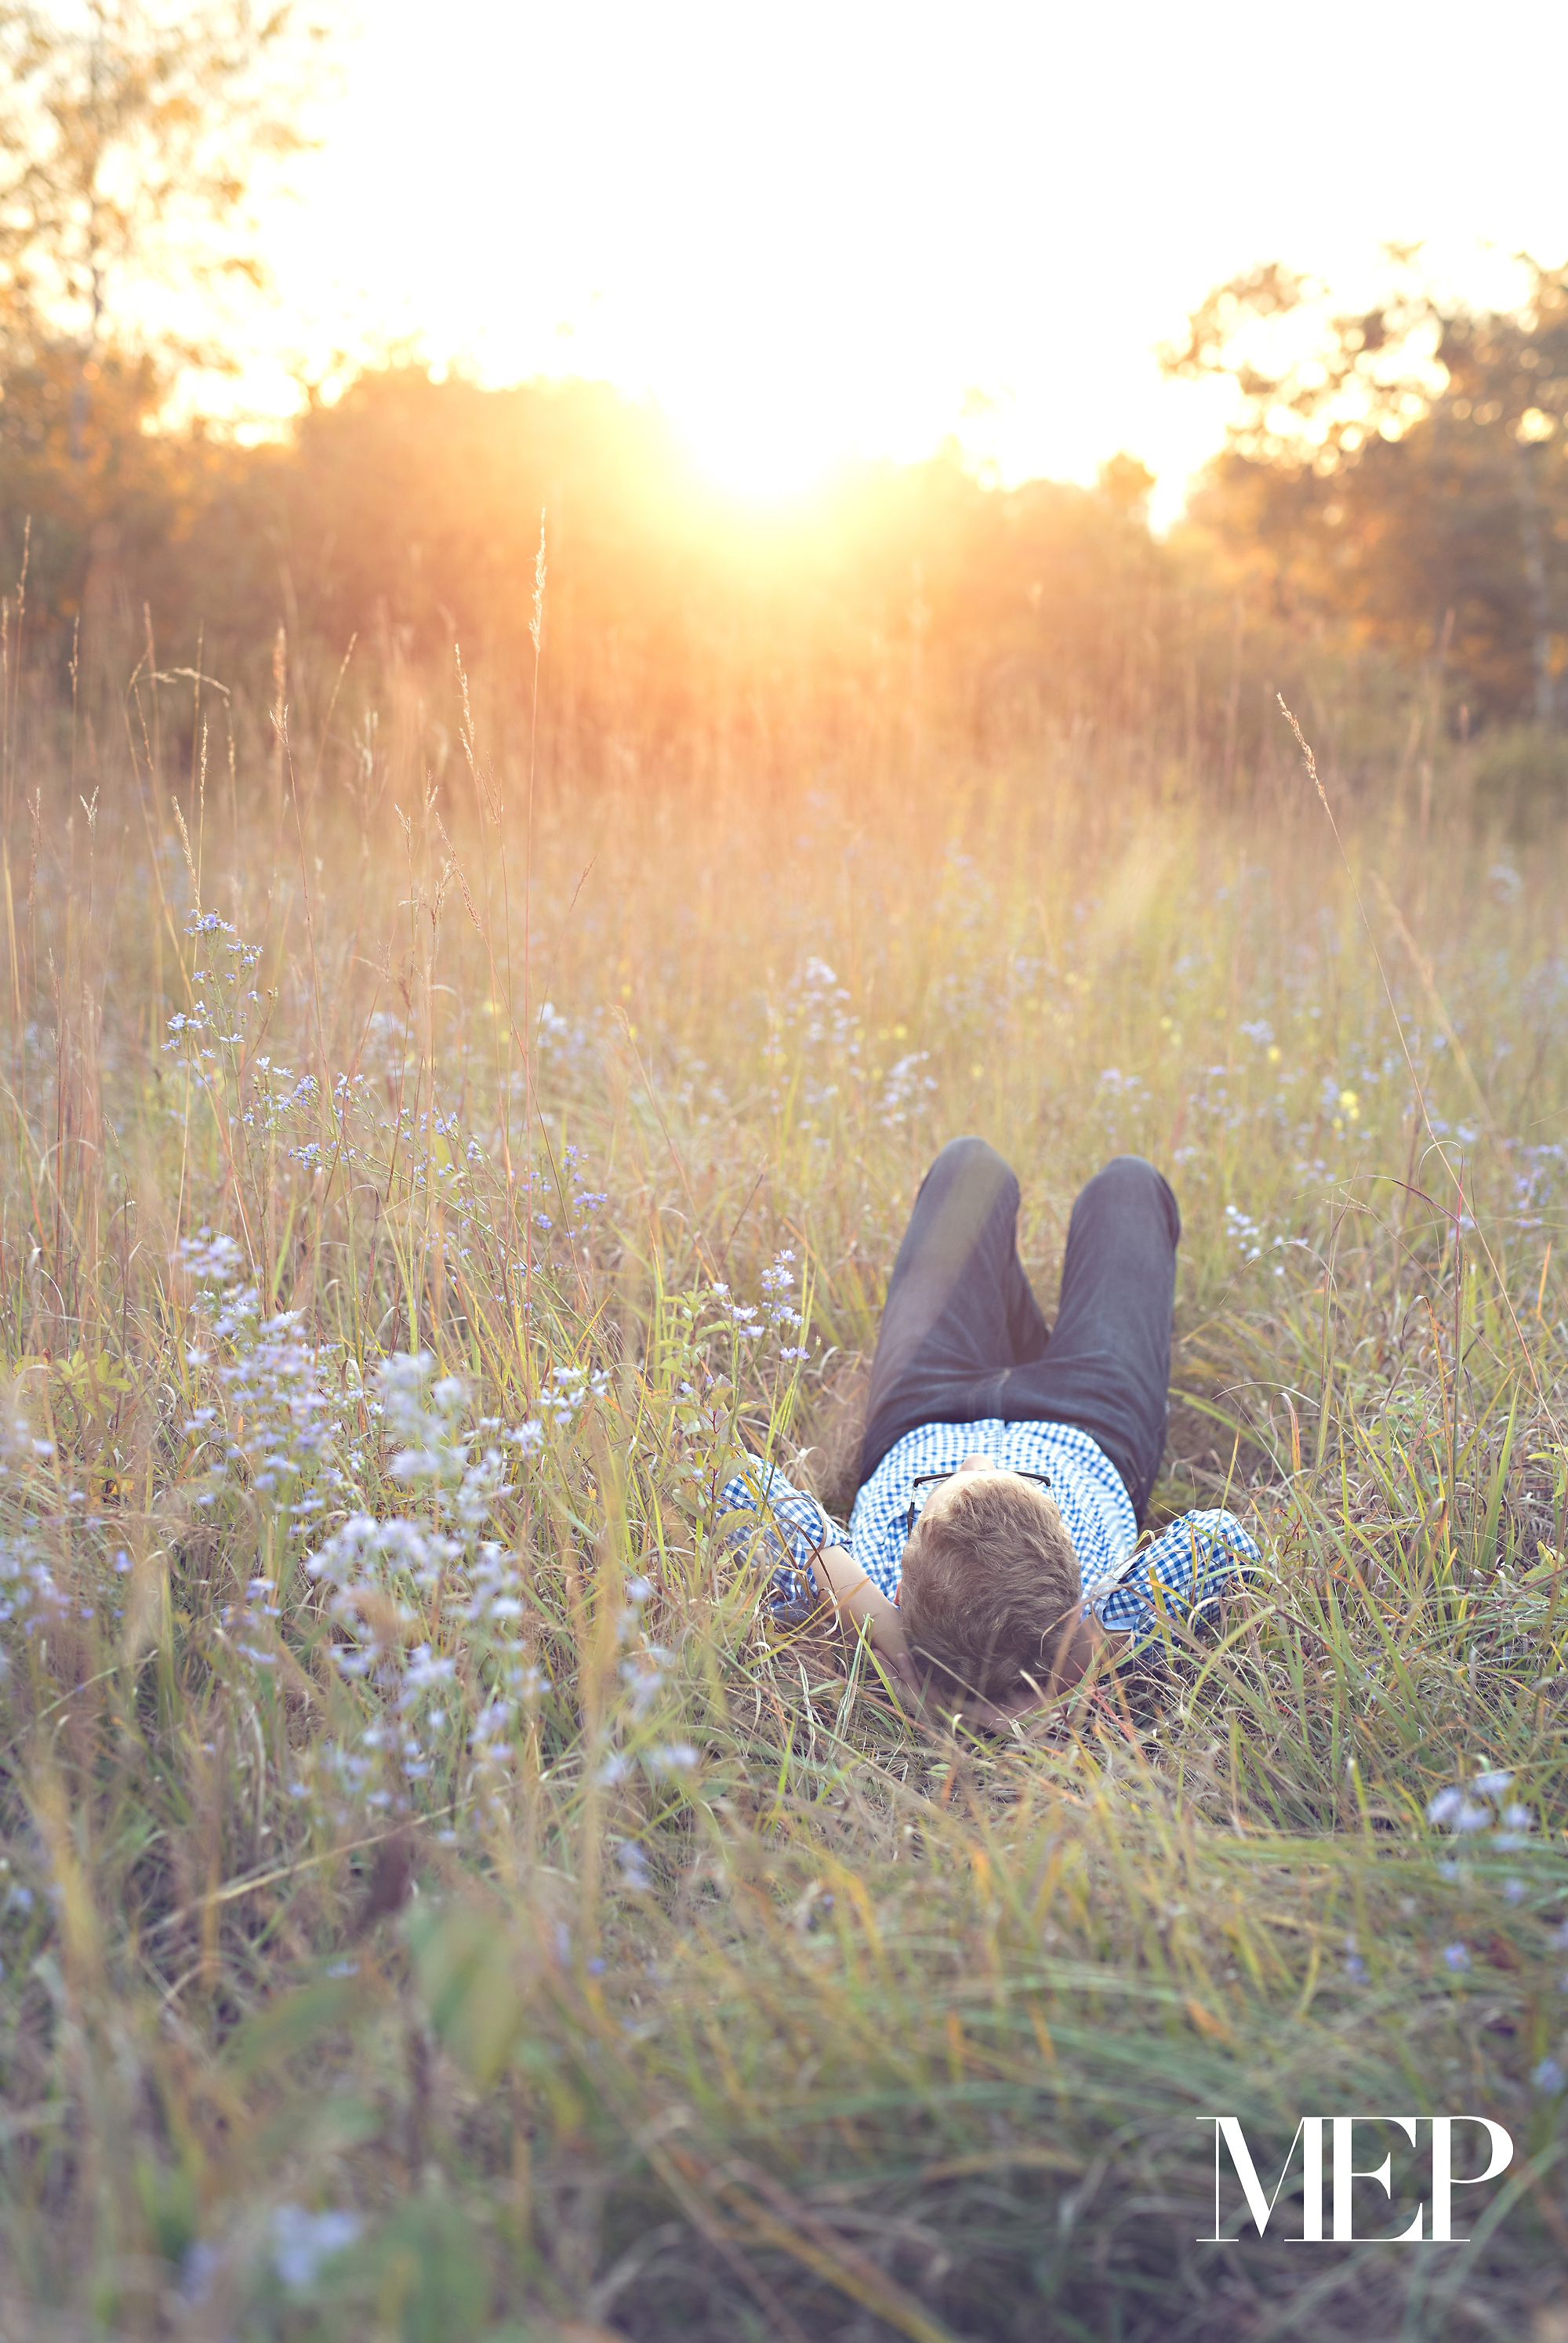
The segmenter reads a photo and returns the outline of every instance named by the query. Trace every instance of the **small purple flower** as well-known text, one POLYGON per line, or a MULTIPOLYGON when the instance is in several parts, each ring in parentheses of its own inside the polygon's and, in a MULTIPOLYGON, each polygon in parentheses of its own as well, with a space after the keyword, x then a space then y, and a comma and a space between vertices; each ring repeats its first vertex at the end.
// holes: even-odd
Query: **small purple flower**
POLYGON ((647 1892, 654 1884, 642 1848, 634 1842, 628 1841, 621 1844, 617 1850, 617 1861, 626 1885, 634 1891, 647 1892))
POLYGON ((1534 2087, 1543 2094, 1554 2096, 1561 2093, 1568 2083, 1568 2074, 1556 2059, 1549 2056, 1541 2060, 1533 2071, 1531 2079, 1534 2087))
POLYGON ((1457 1941, 1443 1947, 1442 1957, 1449 1969, 1455 1974, 1466 1974, 1472 1968, 1472 1959, 1468 1948, 1462 1941, 1457 1941))

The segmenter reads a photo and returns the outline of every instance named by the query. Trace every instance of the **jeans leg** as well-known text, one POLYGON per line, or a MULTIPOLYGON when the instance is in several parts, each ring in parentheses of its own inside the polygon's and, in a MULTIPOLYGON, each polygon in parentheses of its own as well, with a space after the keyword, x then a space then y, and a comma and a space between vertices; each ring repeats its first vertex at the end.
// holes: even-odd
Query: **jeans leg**
POLYGON ((1046 1326, 1016 1252, 1019 1182, 1008 1165, 986 1141, 968 1136, 942 1149, 922 1183, 890 1280, 873 1364, 860 1469, 863 1483, 898 1439, 921 1423, 973 1420, 1002 1410, 985 1403, 997 1397, 1009 1369, 1042 1355, 1047 1342, 1046 1326))
POLYGON ((1064 1260, 1060 1310, 1047 1352, 1009 1373, 997 1413, 1009 1421, 1047 1420, 1072 1423, 1088 1432, 1115 1464, 1128 1489, 1141 1523, 1159 1470, 1166 1434, 1176 1251, 1181 1223, 1176 1200, 1166 1181, 1143 1159, 1126 1155, 1113 1160, 1084 1187, 1073 1207, 1064 1260))

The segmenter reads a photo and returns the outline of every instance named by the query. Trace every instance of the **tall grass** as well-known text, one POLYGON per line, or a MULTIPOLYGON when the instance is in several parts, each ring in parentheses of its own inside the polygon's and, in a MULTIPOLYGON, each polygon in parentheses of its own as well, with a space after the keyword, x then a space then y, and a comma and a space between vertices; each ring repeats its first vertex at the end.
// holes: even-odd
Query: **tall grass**
POLYGON ((1363 813, 1342 868, 1306 780, 1223 822, 1182 790, 1111 789, 1082 739, 1010 768, 694 803, 528 791, 451 692, 399 729, 396 768, 348 684, 311 770, 223 742, 221 717, 141 677, 119 750, 9 721, 2 1217, 5 1364, 0 2321, 7 2337, 1211 2337, 1520 2334, 1552 2317, 1568 2223, 1561 2157, 1568 1919, 1562 1223, 1567 971, 1554 846, 1517 871, 1455 805, 1363 813), (710 1527, 714 1482, 739 1444, 771 1453, 844 1508, 883 1281, 924 1163, 960 1131, 990 1136, 1023 1179, 1022 1253, 1050 1312, 1071 1197, 1109 1152, 1138 1149, 1171 1172, 1184 1212, 1171 1438, 1156 1515, 1223 1500, 1259 1534, 1267 1582, 1213 1633, 1013 1744, 980 1744, 900 1712, 869 1660, 818 1626, 779 1638, 710 1527), (1521 2142, 1513 2173, 1452 2249, 1211 2245, 1213 2113, 1237 2112, 1278 2163, 1303 2111, 1484 2111, 1521 2142), (1430 1801, 1486 1770, 1514 1776, 1462 1835, 1428 1823, 1430 1801), (437 725, 472 751, 427 789, 437 725))

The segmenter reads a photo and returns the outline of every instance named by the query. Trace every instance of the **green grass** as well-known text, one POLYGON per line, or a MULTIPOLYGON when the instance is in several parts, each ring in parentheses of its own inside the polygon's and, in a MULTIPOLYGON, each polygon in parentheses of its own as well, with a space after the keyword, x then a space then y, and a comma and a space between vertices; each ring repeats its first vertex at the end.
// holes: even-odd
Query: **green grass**
POLYGON ((792 801, 539 796, 529 833, 525 775, 423 795, 424 737, 392 774, 274 799, 261 761, 201 793, 151 762, 138 718, 87 819, 64 749, 23 735, 7 851, 0 1314, 7 1347, 0 1895, 0 2322, 7 2337, 815 2338, 1546 2335, 1568 2234, 1561 2096, 1532 2077, 1568 2051, 1563 1286, 1564 950, 1554 846, 1513 875, 1453 804, 1423 849, 1393 809, 1342 820, 1355 888, 1305 779, 1243 820, 1105 782, 1077 749, 988 774, 952 762, 898 795, 804 776, 792 801), (778 1641, 708 1527, 714 1477, 744 1440, 845 1504, 880 1292, 915 1185, 936 1146, 967 1129, 991 1137, 1023 1179, 1022 1252, 1050 1313, 1071 1197, 1107 1153, 1137 1149, 1171 1172, 1184 1211, 1171 1436, 1156 1513, 1225 1501, 1261 1538, 1268 1582, 1213 1634, 1022 1745, 959 1741, 898 1711, 868 1661, 817 1628, 778 1641), (1302 2112, 1485 2111, 1521 2149, 1468 2246, 1211 2247, 1211 2114, 1237 2112, 1276 2170, 1302 2112), (1424 1820, 1429 1799, 1484 1766, 1508 1770, 1535 1824, 1523 1845, 1451 1841, 1424 1820), (748 1339, 712 1287, 751 1305, 786 1250, 809 1325, 748 1339))

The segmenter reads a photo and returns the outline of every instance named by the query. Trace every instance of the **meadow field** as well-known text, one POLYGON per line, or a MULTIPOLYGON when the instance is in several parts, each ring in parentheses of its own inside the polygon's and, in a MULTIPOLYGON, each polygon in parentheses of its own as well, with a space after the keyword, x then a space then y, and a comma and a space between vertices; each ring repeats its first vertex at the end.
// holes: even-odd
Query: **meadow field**
POLYGON ((4 732, 6 1030, 0 1070, 0 2330, 10 2343, 94 2337, 859 2342, 1568 2335, 1568 1789, 1564 1247, 1568 958, 1556 830, 1510 841, 1442 739, 1352 790, 1324 773, 1342 846, 1290 739, 1245 789, 1085 725, 974 750, 914 736, 878 761, 802 759, 785 787, 715 766, 692 788, 530 773, 528 724, 457 670, 288 679, 288 741, 218 688, 143 667, 92 729, 11 664, 4 732), (907 1210, 935 1148, 965 1131, 990 1137, 1022 1178, 1021 1252, 1049 1315, 1075 1189, 1110 1153, 1140 1151, 1169 1173, 1184 1214, 1170 1443, 1154 1518, 1226 1503, 1261 1541, 1263 1580, 1214 1627, 1024 1739, 980 1741, 900 1709, 869 1661, 820 1622, 780 1636, 712 1525, 713 1488, 739 1446, 770 1455, 846 1511, 880 1297, 907 1210), (1212 2244, 1213 2116, 1237 2114, 1276 2174, 1302 2113, 1484 2112, 1519 2150, 1454 2246, 1212 2244))

